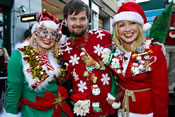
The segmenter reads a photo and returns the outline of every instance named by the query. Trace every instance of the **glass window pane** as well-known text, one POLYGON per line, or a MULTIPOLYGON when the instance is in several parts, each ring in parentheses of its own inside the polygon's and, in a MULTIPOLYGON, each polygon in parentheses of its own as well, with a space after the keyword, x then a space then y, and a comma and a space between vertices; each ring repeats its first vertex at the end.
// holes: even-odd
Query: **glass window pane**
POLYGON ((3 11, 1 7, 0 9, 0 48, 2 48, 3 44, 3 11))

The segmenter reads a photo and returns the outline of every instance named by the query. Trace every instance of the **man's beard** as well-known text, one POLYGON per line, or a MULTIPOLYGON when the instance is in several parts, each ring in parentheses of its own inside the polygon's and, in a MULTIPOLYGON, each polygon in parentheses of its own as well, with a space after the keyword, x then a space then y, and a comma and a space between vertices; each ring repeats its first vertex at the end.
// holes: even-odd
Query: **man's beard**
POLYGON ((80 31, 82 32, 75 32, 74 29, 71 33, 72 36, 77 37, 82 37, 86 32, 87 28, 84 29, 80 31))

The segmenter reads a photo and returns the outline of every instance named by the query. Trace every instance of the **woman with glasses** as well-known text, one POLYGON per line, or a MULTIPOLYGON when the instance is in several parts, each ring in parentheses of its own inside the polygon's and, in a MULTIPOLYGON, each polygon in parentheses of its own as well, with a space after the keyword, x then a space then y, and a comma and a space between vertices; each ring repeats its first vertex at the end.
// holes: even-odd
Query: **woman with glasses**
POLYGON ((60 66, 58 63, 58 42, 61 36, 61 25, 56 17, 51 14, 47 12, 42 12, 44 13, 40 13, 40 17, 38 22, 32 26, 32 36, 21 44, 16 45, 17 50, 14 51, 9 61, 8 66, 8 76, 7 80, 8 86, 7 91, 6 110, 7 116, 11 116, 15 117, 20 115, 20 114, 24 117, 56 117, 54 116, 64 117, 68 116, 73 117, 72 113, 69 107, 65 102, 65 100, 68 96, 66 89, 60 86, 58 86, 56 81, 59 81, 61 74, 60 70, 60 66))

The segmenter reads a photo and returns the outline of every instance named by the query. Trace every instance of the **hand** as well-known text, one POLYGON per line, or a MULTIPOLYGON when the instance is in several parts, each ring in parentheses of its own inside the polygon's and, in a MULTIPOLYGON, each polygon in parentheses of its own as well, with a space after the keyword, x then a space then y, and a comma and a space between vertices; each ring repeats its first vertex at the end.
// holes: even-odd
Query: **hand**
POLYGON ((107 100, 109 104, 111 104, 114 109, 118 109, 121 105, 122 104, 118 101, 119 102, 114 101, 117 99, 109 93, 108 92, 108 96, 106 100, 107 100))

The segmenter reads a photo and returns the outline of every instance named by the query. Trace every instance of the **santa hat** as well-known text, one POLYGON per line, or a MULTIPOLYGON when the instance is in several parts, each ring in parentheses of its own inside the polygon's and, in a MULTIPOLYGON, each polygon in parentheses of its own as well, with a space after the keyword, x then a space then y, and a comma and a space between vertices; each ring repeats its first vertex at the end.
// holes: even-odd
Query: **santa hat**
POLYGON ((145 14, 143 10, 139 5, 139 4, 132 2, 128 2, 124 4, 119 8, 119 9, 117 13, 113 18, 113 25, 112 23, 113 27, 114 27, 116 23, 122 20, 133 21, 138 23, 141 24, 144 32, 148 31, 151 27, 151 26, 148 22, 147 24, 147 20, 145 14))
POLYGON ((82 57, 86 56, 85 52, 81 52, 80 55, 80 57, 82 57))
POLYGON ((46 11, 42 12, 36 15, 40 18, 39 19, 38 22, 33 25, 31 32, 34 33, 32 32, 36 31, 37 28, 44 26, 44 27, 52 29, 58 32, 61 30, 61 26, 59 21, 55 16, 50 13, 46 11))

